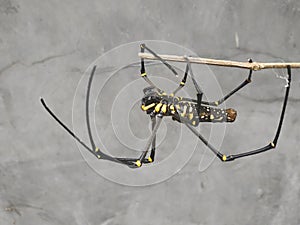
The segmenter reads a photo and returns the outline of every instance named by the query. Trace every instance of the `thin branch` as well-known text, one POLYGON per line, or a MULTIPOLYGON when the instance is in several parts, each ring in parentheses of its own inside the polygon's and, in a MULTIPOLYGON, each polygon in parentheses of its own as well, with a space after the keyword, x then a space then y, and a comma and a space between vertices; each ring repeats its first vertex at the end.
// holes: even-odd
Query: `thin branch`
MULTIPOLYGON (((248 69, 257 70, 267 69, 274 68, 286 68, 289 64, 291 68, 300 68, 300 62, 277 63, 271 63, 251 62, 253 63, 235 61, 221 60, 205 58, 195 57, 186 57, 189 59, 190 63, 205 64, 212 65, 230 67, 235 67, 248 69)), ((158 55, 158 56, 167 61, 183 62, 187 62, 185 56, 169 55, 158 55)), ((157 60, 158 58, 153 55, 149 53, 138 53, 139 57, 141 58, 153 60, 157 60)))

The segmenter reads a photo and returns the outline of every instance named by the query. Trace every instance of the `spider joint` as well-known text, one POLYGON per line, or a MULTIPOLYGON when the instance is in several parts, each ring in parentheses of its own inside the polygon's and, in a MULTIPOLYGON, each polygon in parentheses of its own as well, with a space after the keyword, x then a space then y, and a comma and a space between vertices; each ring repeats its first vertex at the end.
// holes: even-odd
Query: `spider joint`
POLYGON ((275 148, 276 146, 277 145, 273 142, 270 143, 270 144, 272 148, 275 148))
POLYGON ((225 161, 227 160, 227 156, 225 155, 222 156, 222 161, 226 162, 225 161))
POLYGON ((135 164, 137 167, 141 167, 141 165, 142 165, 140 160, 137 160, 135 163, 135 164))

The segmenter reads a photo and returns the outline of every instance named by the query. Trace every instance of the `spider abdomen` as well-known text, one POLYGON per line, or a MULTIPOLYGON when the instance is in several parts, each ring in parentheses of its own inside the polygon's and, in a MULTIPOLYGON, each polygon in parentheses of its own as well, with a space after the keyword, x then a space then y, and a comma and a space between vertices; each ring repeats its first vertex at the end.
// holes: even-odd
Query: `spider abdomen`
POLYGON ((217 108, 206 106, 201 105, 199 110, 198 108, 197 110, 197 104, 195 103, 185 102, 181 102, 175 105, 176 109, 177 115, 173 116, 175 120, 179 121, 180 122, 186 122, 194 126, 198 126, 199 123, 204 122, 218 123, 223 122, 234 122, 236 118, 237 114, 237 111, 231 108, 227 109, 217 108))
POLYGON ((210 107, 206 106, 201 106, 201 109, 199 117, 200 118, 200 122, 214 122, 212 123, 221 122, 234 122, 236 118, 237 114, 237 111, 231 108, 226 109, 210 107))

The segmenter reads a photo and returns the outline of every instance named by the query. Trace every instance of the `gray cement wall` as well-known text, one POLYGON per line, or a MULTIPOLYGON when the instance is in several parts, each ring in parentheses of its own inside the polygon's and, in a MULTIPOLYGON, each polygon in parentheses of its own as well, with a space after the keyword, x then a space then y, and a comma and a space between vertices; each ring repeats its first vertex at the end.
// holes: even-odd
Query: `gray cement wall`
MULTIPOLYGON (((0 225, 13 224, 87 224, 94 225, 133 224, 254 224, 300 224, 300 203, 299 104, 300 70, 294 70, 290 98, 279 143, 275 151, 225 164, 215 160, 203 171, 199 170, 204 155, 210 163, 211 152, 205 151, 205 146, 199 142, 191 159, 186 163, 194 149, 195 136, 183 129, 188 135, 179 143, 181 147, 174 163, 162 163, 173 149, 179 125, 166 118, 163 130, 168 132, 158 150, 156 164, 162 165, 153 169, 142 169, 136 172, 105 162, 89 159, 89 165, 82 156, 74 140, 49 117, 38 100, 42 95, 64 122, 72 127, 72 106, 77 84, 85 85, 86 77, 80 80, 88 66, 101 55, 119 45, 141 40, 162 40, 176 43, 204 57, 245 61, 249 56, 258 61, 300 61, 300 2, 295 0, 287 1, 230 1, 135 1, 70 1, 0 0, 0 218, 0 225), (129 175, 129 181, 154 179, 152 175, 171 177, 157 184, 135 187, 118 184, 99 175, 99 170, 122 179, 129 175), (178 171, 168 171, 179 163, 183 168, 178 171)), ((228 125, 222 147, 226 153, 233 153, 262 146, 272 140, 279 117, 285 82, 275 77, 286 72, 270 70, 255 73, 252 84, 229 100, 226 105, 237 109, 239 113, 236 123, 228 125)), ((120 144, 109 127, 111 101, 119 92, 119 86, 140 78, 131 76, 138 73, 138 66, 124 72, 128 77, 111 79, 109 84, 100 96, 96 109, 100 112, 96 119, 97 131, 103 135, 105 144, 115 146, 111 151, 116 154, 123 152, 115 150, 120 144)), ((225 94, 231 90, 248 75, 244 70, 210 67, 225 94)), ((147 117, 138 110, 138 119, 134 115, 128 117, 135 134, 145 138, 150 132, 143 133, 143 127, 148 125, 147 117)), ((97 72, 97 77, 105 79, 106 72, 123 59, 108 58, 97 72)), ((84 140, 88 141, 83 119, 82 124, 74 125, 84 140)), ((78 112, 73 121, 80 121, 80 102, 75 102, 78 112)), ((204 124, 202 131, 207 135, 212 127, 204 124)), ((170 54, 163 47, 154 49, 160 53, 170 54)), ((99 90, 100 81, 95 79, 94 90, 99 90)), ((84 92, 79 92, 79 100, 84 99, 84 92)), ((187 89, 193 91, 190 82, 187 89)), ((198 77, 198 82, 206 80, 198 77)), ((158 71, 167 71, 157 67, 158 71)))

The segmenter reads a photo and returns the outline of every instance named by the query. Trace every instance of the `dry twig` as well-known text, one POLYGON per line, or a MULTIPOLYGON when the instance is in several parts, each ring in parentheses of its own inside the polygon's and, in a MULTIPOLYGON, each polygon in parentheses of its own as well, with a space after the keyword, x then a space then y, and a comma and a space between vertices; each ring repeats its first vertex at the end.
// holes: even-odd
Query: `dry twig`
MULTIPOLYGON (((289 64, 291 68, 300 68, 300 62, 275 63, 271 63, 251 62, 253 63, 245 62, 233 61, 225 60, 221 60, 205 58, 195 57, 187 57, 191 63, 204 64, 220 66, 231 67, 235 67, 249 69, 258 70, 274 68, 286 68, 289 64)), ((167 61, 184 62, 186 62, 186 57, 184 56, 170 55, 158 55, 158 56, 167 61)), ((141 58, 153 60, 158 60, 158 58, 153 55, 149 53, 139 53, 139 57, 141 58)))

